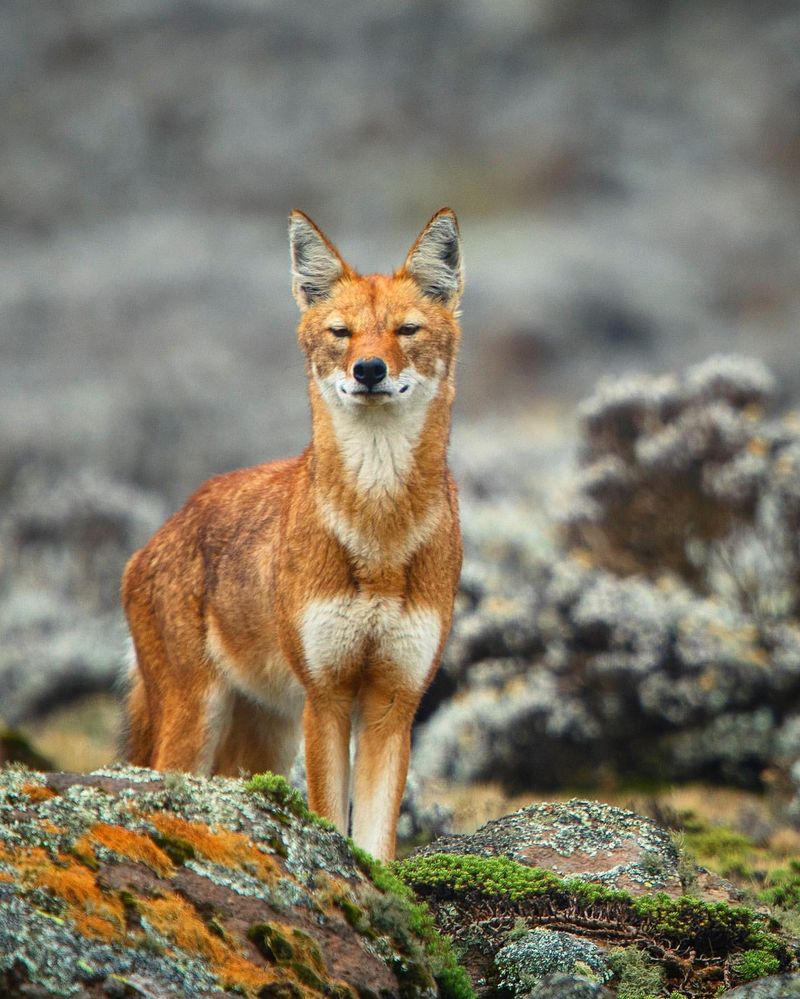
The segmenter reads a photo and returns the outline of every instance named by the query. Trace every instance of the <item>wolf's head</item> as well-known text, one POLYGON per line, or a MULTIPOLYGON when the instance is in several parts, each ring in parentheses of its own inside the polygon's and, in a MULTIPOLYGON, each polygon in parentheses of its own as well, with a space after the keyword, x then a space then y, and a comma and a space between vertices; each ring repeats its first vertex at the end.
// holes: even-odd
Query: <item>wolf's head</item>
POLYGON ((307 359, 310 377, 326 404, 334 411, 364 412, 379 407, 400 413, 408 407, 416 409, 442 393, 449 403, 454 391, 454 366, 459 336, 457 309, 463 286, 461 245, 455 212, 444 207, 429 221, 412 246, 402 267, 392 275, 361 275, 349 266, 323 232, 302 211, 291 212, 289 226, 294 296, 302 313, 297 333, 307 359))

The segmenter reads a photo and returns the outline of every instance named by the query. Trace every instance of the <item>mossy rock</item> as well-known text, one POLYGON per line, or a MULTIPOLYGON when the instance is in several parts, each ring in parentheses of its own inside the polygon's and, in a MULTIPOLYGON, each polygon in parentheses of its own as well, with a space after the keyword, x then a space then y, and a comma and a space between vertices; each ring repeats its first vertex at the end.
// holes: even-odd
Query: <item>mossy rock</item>
MULTIPOLYGON (((641 999, 649 993, 635 980, 648 981, 653 996, 666 997, 674 990, 682 996, 710 998, 726 986, 743 982, 755 975, 796 970, 797 956, 793 943, 773 919, 745 905, 653 890, 646 892, 637 876, 637 892, 619 888, 618 871, 597 880, 580 868, 569 876, 522 862, 550 850, 552 867, 559 862, 570 871, 569 860, 597 855, 596 870, 611 869, 610 857, 601 855, 604 843, 612 847, 626 830, 653 827, 651 821, 613 808, 623 820, 605 831, 585 818, 599 816, 607 806, 571 802, 562 808, 545 844, 541 826, 531 838, 519 834, 531 813, 540 814, 547 806, 534 807, 484 826, 475 836, 447 837, 395 866, 396 873, 433 909, 438 924, 463 950, 463 960, 474 982, 483 982, 478 994, 493 995, 502 978, 494 957, 521 931, 542 928, 577 935, 604 947, 621 949, 625 955, 609 985, 628 999, 641 999), (569 807, 576 818, 571 829, 566 828, 564 812, 569 807), (450 852, 431 852, 437 845, 450 847, 450 852), (498 829, 504 834, 493 839, 490 833, 498 829), (568 846, 559 854, 557 846, 563 842, 568 846)), ((669 841, 666 832, 660 829, 663 844, 669 841)))
POLYGON ((661 892, 677 897, 686 893, 691 880, 692 893, 711 900, 735 901, 740 895, 733 885, 687 861, 676 847, 672 836, 651 819, 629 810, 599 802, 574 799, 568 801, 535 803, 518 811, 487 823, 473 834, 443 836, 415 852, 413 856, 447 853, 488 857, 499 856, 508 857, 524 865, 549 870, 563 877, 580 877, 637 895, 661 892))
POLYGON ((473 993, 426 910, 379 864, 298 804, 287 783, 270 775, 247 785, 237 780, 161 774, 139 768, 113 768, 86 775, 39 773, 17 767, 0 771, 0 996, 137 995, 199 997, 222 991, 287 999, 327 996, 339 999, 373 994, 381 997, 466 999, 473 993))

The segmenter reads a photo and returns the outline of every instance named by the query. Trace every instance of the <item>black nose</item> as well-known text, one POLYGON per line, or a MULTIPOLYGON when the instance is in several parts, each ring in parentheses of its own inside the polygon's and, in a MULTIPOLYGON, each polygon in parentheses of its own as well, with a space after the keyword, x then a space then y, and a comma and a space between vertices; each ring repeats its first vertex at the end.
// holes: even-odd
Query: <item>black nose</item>
POLYGON ((356 362, 353 367, 353 376, 360 383, 371 389, 385 378, 387 373, 387 368, 385 362, 379 358, 373 357, 374 358, 361 359, 356 362))

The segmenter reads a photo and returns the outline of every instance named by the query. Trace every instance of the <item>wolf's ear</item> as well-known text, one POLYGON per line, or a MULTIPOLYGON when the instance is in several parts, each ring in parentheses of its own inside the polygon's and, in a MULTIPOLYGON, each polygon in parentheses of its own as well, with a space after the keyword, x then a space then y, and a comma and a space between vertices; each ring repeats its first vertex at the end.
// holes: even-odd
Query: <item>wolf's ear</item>
POLYGON ((329 296, 335 283, 352 272, 333 245, 316 225, 302 211, 294 210, 289 217, 289 234, 292 274, 292 291, 301 312, 329 296))
POLYGON ((443 208, 435 214, 422 231, 409 252, 402 270, 414 279, 426 295, 452 308, 456 306, 463 290, 462 256, 458 223, 455 213, 450 208, 443 208))

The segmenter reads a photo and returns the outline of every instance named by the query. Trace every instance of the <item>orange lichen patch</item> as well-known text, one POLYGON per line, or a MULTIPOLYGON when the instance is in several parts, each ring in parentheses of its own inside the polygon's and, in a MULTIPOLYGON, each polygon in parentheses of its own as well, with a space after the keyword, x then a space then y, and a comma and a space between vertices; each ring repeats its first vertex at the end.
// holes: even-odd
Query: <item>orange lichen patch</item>
POLYGON ((57 826, 48 820, 45 820, 40 823, 42 830, 52 835, 59 835, 66 831, 62 828, 57 826))
POLYGON ((29 782, 21 786, 21 792, 33 801, 44 801, 56 796, 56 792, 45 785, 34 782, 29 782))
POLYGON ((275 862, 270 856, 263 853, 243 834, 229 830, 219 830, 213 833, 206 825, 187 821, 171 813, 153 813, 145 817, 155 827, 162 836, 184 841, 191 845, 197 854, 222 866, 239 868, 267 880, 278 872, 275 862))
POLYGON ((77 854, 85 853, 94 856, 92 845, 102 845, 117 854, 131 860, 145 864, 162 877, 170 876, 175 870, 174 865, 165 852, 153 842, 149 836, 113 824, 97 823, 75 843, 74 849, 77 854))
POLYGON ((223 988, 237 988, 253 994, 275 979, 275 974, 269 969, 255 964, 248 960, 229 943, 211 932, 190 904, 178 896, 148 899, 142 898, 138 903, 140 914, 157 932, 187 953, 200 956, 206 960, 223 988))
POLYGON ((125 928, 125 914, 123 905, 116 896, 104 893, 98 885, 94 874, 87 868, 73 859, 59 854, 55 860, 44 849, 35 848, 19 852, 15 859, 20 879, 26 886, 43 888, 66 904, 67 914, 82 935, 110 940, 119 939, 125 928))
POLYGON ((0 871, 0 882, 14 882, 15 878, 10 872, 0 871))

